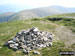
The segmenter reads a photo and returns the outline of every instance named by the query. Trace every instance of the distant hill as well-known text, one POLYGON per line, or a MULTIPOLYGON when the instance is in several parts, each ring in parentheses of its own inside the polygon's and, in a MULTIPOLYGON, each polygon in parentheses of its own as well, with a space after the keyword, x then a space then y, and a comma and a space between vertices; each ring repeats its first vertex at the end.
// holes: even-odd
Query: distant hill
POLYGON ((6 13, 0 14, 0 22, 5 22, 9 20, 15 13, 13 12, 8 12, 6 13))
POLYGON ((53 15, 58 14, 64 13, 62 11, 57 9, 58 8, 48 7, 41 7, 43 8, 39 8, 26 10, 21 11, 15 14, 16 15, 11 18, 12 19, 14 20, 15 19, 25 19, 32 18, 41 17, 53 15))
MULTIPOLYGON (((6 21, 6 19, 7 17, 9 21, 12 20, 17 20, 28 19, 32 18, 41 17, 53 15, 67 13, 74 13, 75 12, 75 8, 67 8, 59 6, 47 6, 49 7, 36 8, 34 9, 24 10, 14 14, 13 15, 5 16, 2 17, 2 15, 0 15, 0 22, 6 21)), ((7 12, 6 14, 8 15, 7 12)), ((4 15, 4 14, 3 13, 3 15, 4 15)))

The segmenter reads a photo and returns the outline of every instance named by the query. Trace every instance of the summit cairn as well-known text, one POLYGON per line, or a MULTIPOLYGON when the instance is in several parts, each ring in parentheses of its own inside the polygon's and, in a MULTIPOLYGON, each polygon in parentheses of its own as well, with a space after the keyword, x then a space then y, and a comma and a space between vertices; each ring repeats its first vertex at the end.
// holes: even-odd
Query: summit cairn
POLYGON ((52 46, 52 42, 53 36, 51 33, 43 31, 41 31, 37 28, 35 27, 30 29, 24 30, 22 30, 16 34, 16 35, 13 39, 6 42, 5 45, 6 45, 10 48, 16 50, 23 50, 24 53, 27 53, 31 50, 40 48, 45 47, 51 47, 52 46))

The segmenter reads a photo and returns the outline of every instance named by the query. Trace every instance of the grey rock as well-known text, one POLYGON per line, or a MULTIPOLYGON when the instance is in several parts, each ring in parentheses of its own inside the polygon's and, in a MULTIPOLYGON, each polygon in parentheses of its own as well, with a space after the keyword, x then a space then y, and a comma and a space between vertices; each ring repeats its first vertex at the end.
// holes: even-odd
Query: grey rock
POLYGON ((36 51, 32 52, 35 54, 38 54, 39 56, 40 52, 36 51))
POLYGON ((9 47, 12 48, 16 45, 13 44, 9 44, 9 47))
POLYGON ((19 46, 19 44, 17 43, 13 44, 16 46, 19 46))
POLYGON ((12 40, 8 41, 8 45, 9 44, 12 43, 10 44, 16 43, 12 40))
POLYGON ((14 50, 18 50, 18 47, 14 46, 13 48, 14 50))
POLYGON ((24 49, 23 48, 23 53, 26 54, 30 53, 29 52, 28 50, 24 49))
POLYGON ((35 27, 33 30, 35 32, 39 31, 38 28, 35 27))

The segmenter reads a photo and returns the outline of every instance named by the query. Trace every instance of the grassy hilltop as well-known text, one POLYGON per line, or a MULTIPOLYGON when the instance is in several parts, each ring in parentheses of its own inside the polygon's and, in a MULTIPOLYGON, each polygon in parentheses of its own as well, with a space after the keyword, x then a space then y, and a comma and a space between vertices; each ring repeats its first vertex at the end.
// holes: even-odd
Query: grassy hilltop
POLYGON ((29 28, 36 27, 43 31, 46 31, 51 32, 55 35, 53 39, 53 46, 52 47, 48 47, 40 49, 37 50, 42 53, 40 54, 42 55, 38 55, 34 55, 32 52, 34 51, 32 50, 29 55, 32 56, 39 56, 43 55, 41 56, 60 56, 59 53, 59 51, 75 51, 75 19, 69 18, 54 18, 56 17, 53 18, 49 16, 47 17, 41 18, 37 18, 26 20, 12 21, 10 22, 0 23, 0 47, 3 47, 1 48, 0 49, 0 56, 28 56, 24 54, 20 51, 16 51, 16 52, 11 49, 7 49, 9 48, 5 46, 3 46, 6 41, 8 41, 8 40, 13 38, 16 34, 18 32, 23 29, 28 29, 29 28))

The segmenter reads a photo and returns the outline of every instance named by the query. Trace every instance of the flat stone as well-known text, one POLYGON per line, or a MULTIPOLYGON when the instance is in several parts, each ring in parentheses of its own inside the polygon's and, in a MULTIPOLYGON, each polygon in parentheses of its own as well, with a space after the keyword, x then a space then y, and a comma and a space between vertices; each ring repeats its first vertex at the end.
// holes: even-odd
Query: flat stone
POLYGON ((39 31, 38 28, 35 27, 33 30, 35 32, 39 31))
POLYGON ((9 47, 12 48, 14 47, 14 44, 9 44, 9 47))
POLYGON ((19 46, 19 44, 17 43, 13 44, 16 46, 19 46))
POLYGON ((25 45, 23 45, 19 47, 22 47, 20 48, 27 49, 27 46, 25 45))
POLYGON ((14 46, 16 47, 13 47, 14 50, 18 50, 18 47, 14 46))
POLYGON ((10 43, 16 43, 12 41, 14 40, 10 40, 10 41, 7 42, 10 43))
POLYGON ((35 54, 38 54, 39 56, 40 52, 36 51, 32 52, 35 54))

